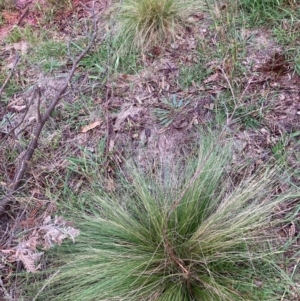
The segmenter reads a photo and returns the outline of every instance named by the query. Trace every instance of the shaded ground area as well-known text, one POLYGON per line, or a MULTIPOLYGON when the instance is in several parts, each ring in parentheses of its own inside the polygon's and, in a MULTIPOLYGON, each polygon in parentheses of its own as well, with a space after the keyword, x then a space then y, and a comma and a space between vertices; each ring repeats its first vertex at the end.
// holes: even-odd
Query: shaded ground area
MULTIPOLYGON (((280 162, 294 185, 300 185, 300 77, 284 46, 280 45, 271 30, 241 30, 242 41, 236 47, 236 55, 221 49, 220 44, 231 45, 224 37, 224 28, 214 27, 212 18, 205 11, 192 16, 192 22, 173 44, 154 47, 150 53, 133 59, 129 56, 121 59, 116 73, 108 69, 115 59, 110 59, 101 39, 109 30, 104 26, 108 21, 104 18, 99 37, 99 43, 81 64, 68 93, 64 96, 44 128, 38 149, 28 167, 24 185, 13 197, 13 201, 7 212, 0 220, 0 261, 1 278, 10 295, 17 300, 20 296, 13 273, 25 270, 30 272, 43 267, 41 258, 49 245, 59 243, 65 238, 74 236, 72 225, 55 216, 60 197, 70 189, 75 193, 86 190, 93 182, 91 169, 108 191, 116 189, 115 170, 129 158, 140 166, 149 166, 159 157, 162 163, 181 156, 195 155, 200 136, 207 128, 220 129, 225 125, 227 129, 226 139, 233 140, 236 148, 235 162, 242 166, 234 176, 238 180, 243 178, 245 172, 250 173, 265 162, 280 162), (50 232, 53 228, 60 229, 54 234, 50 232)), ((42 92, 40 107, 44 108, 54 95, 57 87, 63 83, 69 66, 65 48, 57 49, 58 45, 65 43, 70 34, 80 47, 81 32, 73 25, 90 16, 90 1, 75 1, 66 10, 58 7, 49 24, 45 15, 48 8, 36 8, 44 3, 37 1, 18 1, 15 7, 1 13, 5 22, 0 31, 3 46, 0 52, 2 73, 7 74, 11 68, 16 53, 21 53, 23 57, 20 66, 0 103, 0 195, 5 195, 36 122, 37 102, 33 95, 33 86, 39 86, 42 92), (30 39, 41 39, 34 32, 49 29, 52 25, 56 28, 50 35, 57 47, 46 54, 36 52, 37 43, 33 46, 17 33, 11 34, 18 28, 30 28, 30 39)), ((293 273, 298 263, 294 255, 299 245, 298 237, 299 231, 299 203, 294 203, 278 209, 284 216, 293 213, 289 223, 278 230, 278 237, 284 241, 294 240, 294 247, 287 255, 287 273, 293 273)), ((96 13, 101 14, 109 8, 109 2, 96 2, 96 13)), ((294 298, 285 300, 300 300, 296 291, 294 298)), ((44 39, 39 46, 46 45, 44 39)))

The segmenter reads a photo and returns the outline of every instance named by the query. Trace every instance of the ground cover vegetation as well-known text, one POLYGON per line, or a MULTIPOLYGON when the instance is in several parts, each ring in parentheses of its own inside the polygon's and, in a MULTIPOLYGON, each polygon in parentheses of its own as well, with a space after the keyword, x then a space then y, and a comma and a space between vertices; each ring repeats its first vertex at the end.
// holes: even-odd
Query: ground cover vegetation
POLYGON ((172 0, 74 1, 19 1, 0 1, 0 257, 0 298, 7 300, 206 300, 300 300, 299 280, 300 122, 300 4, 295 0, 176 1, 172 0))

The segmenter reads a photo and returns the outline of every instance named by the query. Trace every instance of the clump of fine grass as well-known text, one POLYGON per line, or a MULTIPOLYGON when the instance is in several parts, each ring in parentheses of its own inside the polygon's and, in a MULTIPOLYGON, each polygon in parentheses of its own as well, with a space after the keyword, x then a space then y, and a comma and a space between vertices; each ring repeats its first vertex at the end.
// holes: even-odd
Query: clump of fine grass
POLYGON ((273 243, 276 237, 272 227, 280 222, 273 210, 276 205, 292 197, 287 191, 282 195, 274 195, 275 176, 273 171, 261 170, 256 176, 245 180, 238 187, 232 188, 225 171, 230 161, 229 149, 215 146, 211 139, 202 139, 199 157, 196 164, 189 162, 184 169, 182 164, 176 168, 162 167, 160 173, 145 174, 133 172, 129 180, 124 176, 117 193, 107 194, 100 190, 90 198, 86 212, 77 211, 73 204, 69 209, 68 217, 74 221, 82 232, 75 244, 65 244, 52 253, 51 264, 55 273, 43 284, 36 289, 39 293, 35 300, 68 301, 110 300, 151 301, 196 301, 275 300, 280 292, 278 283, 284 287, 289 280, 276 264, 276 255, 278 251, 273 243))
POLYGON ((197 6, 197 2, 192 0, 124 0, 117 8, 117 37, 122 40, 124 44, 124 49, 137 49, 144 52, 148 50, 153 46, 164 41, 169 41, 174 38, 176 34, 182 32, 184 24, 192 10, 195 10, 197 6))

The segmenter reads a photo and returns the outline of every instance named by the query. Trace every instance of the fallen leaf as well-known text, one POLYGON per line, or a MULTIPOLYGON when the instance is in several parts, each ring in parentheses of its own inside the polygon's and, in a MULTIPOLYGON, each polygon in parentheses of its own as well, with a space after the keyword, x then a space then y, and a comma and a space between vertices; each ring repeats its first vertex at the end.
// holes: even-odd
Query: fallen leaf
POLYGON ((101 122, 99 121, 95 121, 97 122, 94 122, 90 124, 83 127, 80 132, 83 133, 85 133, 93 129, 101 124, 101 122))
POLYGON ((110 140, 109 145, 109 152, 112 152, 114 147, 115 142, 113 141, 115 140, 110 140))
POLYGON ((207 84, 213 82, 218 82, 220 79, 220 72, 217 72, 207 77, 203 82, 205 84, 207 84))
POLYGON ((14 24, 17 23, 19 15, 19 12, 3 11, 2 13, 2 17, 6 22, 6 23, 10 24, 14 24))
POLYGON ((205 104, 204 107, 205 108, 209 110, 213 110, 214 108, 214 103, 209 103, 211 104, 205 104))
POLYGON ((22 55, 26 54, 28 50, 29 46, 29 44, 28 43, 24 41, 20 41, 20 42, 9 44, 4 47, 4 50, 9 51, 14 50, 20 52, 21 52, 22 55))
POLYGON ((10 107, 18 112, 20 112, 24 110, 25 108, 26 110, 26 105, 15 105, 10 107))

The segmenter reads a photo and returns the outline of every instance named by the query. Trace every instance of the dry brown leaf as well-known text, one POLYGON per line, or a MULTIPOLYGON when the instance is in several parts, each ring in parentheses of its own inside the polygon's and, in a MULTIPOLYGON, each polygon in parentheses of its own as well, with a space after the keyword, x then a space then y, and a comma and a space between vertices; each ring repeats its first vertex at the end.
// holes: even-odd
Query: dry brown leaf
POLYGON ((39 268, 39 264, 37 267, 36 264, 44 253, 45 252, 41 252, 37 253, 31 250, 25 249, 17 249, 15 256, 17 260, 22 262, 27 272, 36 273, 39 268))
POLYGON ((90 124, 83 127, 80 132, 83 133, 85 133, 93 129, 101 124, 101 121, 98 121, 94 122, 90 124))
POLYGON ((205 84, 207 84, 213 82, 218 82, 220 80, 220 76, 221 77, 219 72, 217 72, 207 77, 203 82, 205 84))
POLYGON ((17 23, 19 16, 19 12, 5 11, 3 11, 2 14, 3 19, 7 22, 5 23, 12 24, 17 23))
POLYGON ((79 235, 79 230, 69 226, 67 226, 68 222, 61 217, 57 216, 55 216, 54 220, 51 224, 51 217, 49 220, 49 217, 45 219, 44 224, 45 226, 40 227, 39 232, 42 237, 43 242, 42 246, 44 250, 46 250, 57 244, 60 245, 64 239, 69 238, 73 241, 74 244, 75 240, 75 237, 79 235))
POLYGON ((51 221, 51 216, 49 215, 45 217, 43 221, 43 225, 46 225, 50 223, 51 221))
POLYGON ((18 105, 13 105, 15 106, 11 106, 11 109, 13 109, 17 111, 18 112, 20 112, 24 110, 25 108, 26 110, 26 105, 20 105, 22 106, 18 105))
POLYGON ((56 244, 61 245, 62 241, 66 238, 67 238, 67 234, 63 233, 59 230, 54 228, 50 228, 44 236, 43 238, 44 240, 44 249, 46 250, 50 248, 56 244))
POLYGON ((27 272, 35 273, 41 267, 38 263, 40 259, 44 252, 38 252, 37 249, 41 247, 44 251, 55 245, 61 245, 64 239, 71 239, 74 243, 76 238, 80 233, 80 231, 70 226, 70 222, 66 221, 63 217, 56 216, 52 219, 50 215, 45 217, 43 222, 43 226, 39 227, 35 229, 27 236, 27 240, 18 243, 16 247, 10 249, 4 250, 0 250, 1 256, 4 255, 5 259, 9 262, 14 262, 21 261, 23 264, 27 272))
POLYGON ((40 238, 38 233, 35 229, 29 238, 24 244, 25 245, 27 249, 33 250, 37 250, 36 249, 39 244, 39 238, 40 238))
POLYGON ((12 51, 12 50, 16 51, 21 52, 22 55, 26 54, 28 50, 30 44, 24 41, 19 41, 21 42, 14 43, 10 43, 7 45, 5 45, 4 50, 8 51, 12 51))
POLYGON ((7 250, 1 249, 0 252, 4 253, 5 254, 9 254, 10 256, 11 252, 13 255, 15 252, 15 250, 13 249, 5 249, 7 250))

